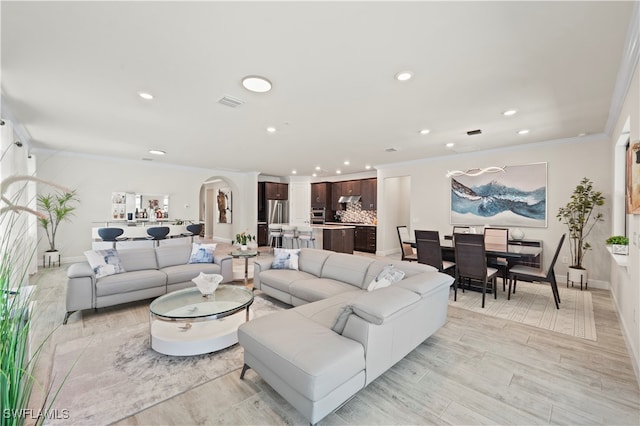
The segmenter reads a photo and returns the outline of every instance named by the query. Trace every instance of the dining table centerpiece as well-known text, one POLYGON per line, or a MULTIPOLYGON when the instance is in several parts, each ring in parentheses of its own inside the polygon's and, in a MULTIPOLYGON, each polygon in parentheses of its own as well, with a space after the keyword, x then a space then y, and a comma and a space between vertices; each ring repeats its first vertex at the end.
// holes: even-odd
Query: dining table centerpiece
POLYGON ((242 233, 236 234, 236 243, 241 245, 241 250, 246 251, 248 242, 255 241, 256 237, 255 236, 243 231, 242 233))

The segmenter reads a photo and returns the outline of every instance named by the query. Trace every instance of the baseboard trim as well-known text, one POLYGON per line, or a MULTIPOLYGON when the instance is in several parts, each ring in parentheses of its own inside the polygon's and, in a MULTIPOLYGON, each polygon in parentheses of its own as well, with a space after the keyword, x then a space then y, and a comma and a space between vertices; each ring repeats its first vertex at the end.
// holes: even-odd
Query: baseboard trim
POLYGON ((640 387, 640 359, 638 358, 638 354, 635 353, 630 343, 632 340, 630 336, 629 331, 619 313, 620 311, 620 306, 617 298, 616 297, 615 293, 610 291, 611 296, 614 302, 616 314, 619 323, 622 330, 623 335, 627 350, 629 354, 632 361, 632 365, 636 376, 636 380, 640 387))

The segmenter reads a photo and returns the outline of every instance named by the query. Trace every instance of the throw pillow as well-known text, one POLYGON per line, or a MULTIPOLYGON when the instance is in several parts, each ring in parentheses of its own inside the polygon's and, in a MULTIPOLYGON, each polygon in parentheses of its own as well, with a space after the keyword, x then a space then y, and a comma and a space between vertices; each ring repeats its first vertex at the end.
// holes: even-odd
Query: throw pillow
POLYGON ((300 249, 286 249, 274 248, 274 258, 272 264, 272 269, 287 269, 298 270, 298 261, 299 257, 300 249))
POLYGON ((387 265, 372 281, 367 288, 368 291, 372 291, 381 288, 386 287, 392 284, 401 280, 404 278, 405 272, 396 268, 392 265, 387 265))
POLYGON ((122 266, 116 250, 114 249, 106 249, 108 250, 86 251, 84 253, 89 263, 97 278, 120 273, 125 272, 125 270, 122 266))
POLYGON ((188 263, 190 264, 201 263, 213 263, 214 259, 214 254, 217 244, 192 243, 192 249, 188 263))

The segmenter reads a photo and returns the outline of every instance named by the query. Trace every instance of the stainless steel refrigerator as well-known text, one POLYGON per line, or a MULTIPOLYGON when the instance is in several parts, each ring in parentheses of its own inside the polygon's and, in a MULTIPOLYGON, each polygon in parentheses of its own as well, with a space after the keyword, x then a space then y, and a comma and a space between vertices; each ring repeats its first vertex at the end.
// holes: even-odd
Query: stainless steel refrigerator
POLYGON ((287 224, 289 221, 289 212, 288 201, 284 200, 268 200, 268 212, 267 220, 268 224, 287 224))

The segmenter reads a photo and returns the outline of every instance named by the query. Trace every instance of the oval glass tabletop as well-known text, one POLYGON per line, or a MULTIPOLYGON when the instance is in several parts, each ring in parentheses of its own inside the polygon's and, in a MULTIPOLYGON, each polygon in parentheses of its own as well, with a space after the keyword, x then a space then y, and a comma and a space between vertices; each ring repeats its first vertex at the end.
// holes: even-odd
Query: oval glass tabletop
POLYGON ((228 285, 220 285, 216 290, 213 295, 204 297, 197 287, 178 290, 161 296, 153 301, 150 306, 150 311, 153 315, 169 319, 185 319, 209 317, 220 318, 233 314, 251 305, 253 301, 253 293, 249 290, 243 287, 228 285))

